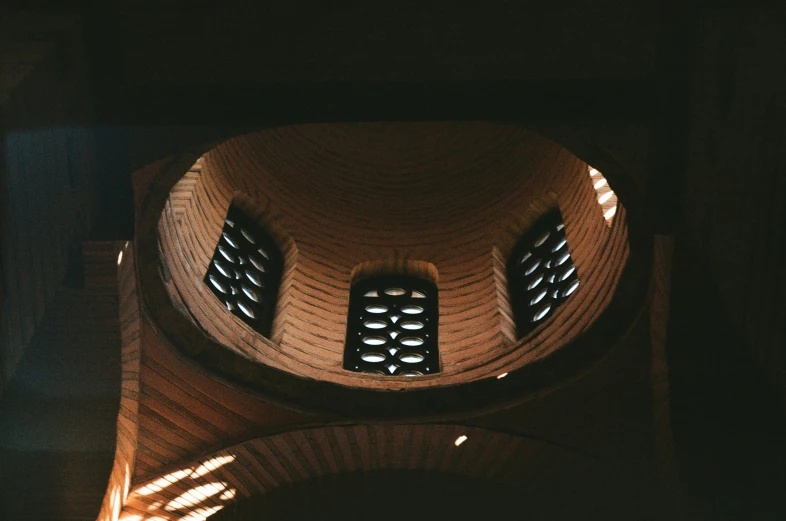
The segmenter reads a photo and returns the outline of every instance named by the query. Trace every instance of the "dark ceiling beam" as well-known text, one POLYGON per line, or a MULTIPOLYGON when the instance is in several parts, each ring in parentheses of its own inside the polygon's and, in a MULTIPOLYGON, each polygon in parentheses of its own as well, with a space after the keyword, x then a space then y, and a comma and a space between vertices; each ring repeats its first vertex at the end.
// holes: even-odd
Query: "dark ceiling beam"
POLYGON ((649 119, 655 110, 655 92, 649 80, 593 80, 558 79, 554 80, 515 82, 460 82, 413 84, 385 84, 319 83, 290 85, 220 86, 189 84, 127 89, 105 87, 97 91, 95 102, 97 122, 103 124, 170 125, 239 125, 264 126, 324 122, 375 121, 426 121, 483 120, 504 122, 525 121, 574 121, 579 120, 628 121, 649 119))

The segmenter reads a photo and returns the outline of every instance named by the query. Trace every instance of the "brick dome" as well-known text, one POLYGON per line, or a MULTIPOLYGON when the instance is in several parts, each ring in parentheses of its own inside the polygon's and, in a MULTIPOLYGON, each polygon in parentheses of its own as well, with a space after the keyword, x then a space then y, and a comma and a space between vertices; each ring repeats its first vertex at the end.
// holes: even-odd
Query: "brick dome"
POLYGON ((157 225, 168 294, 183 315, 218 344, 248 360, 298 376, 352 387, 394 389, 448 386, 499 376, 551 355, 588 329, 611 301, 629 253, 626 213, 621 204, 611 227, 606 225, 584 162, 558 144, 517 126, 475 122, 449 123, 373 123, 298 125, 265 130, 232 138, 206 151, 172 188, 157 225), (411 273, 430 279, 439 287, 439 373, 415 378, 359 374, 342 369, 349 290, 356 279, 373 273, 411 273), (203 282, 231 203, 240 207, 272 235, 284 254, 284 270, 270 338, 259 335, 229 312, 203 282), (506 282, 505 263, 516 241, 541 215, 556 207, 563 215, 567 243, 582 285, 551 318, 522 339, 516 339, 506 282))

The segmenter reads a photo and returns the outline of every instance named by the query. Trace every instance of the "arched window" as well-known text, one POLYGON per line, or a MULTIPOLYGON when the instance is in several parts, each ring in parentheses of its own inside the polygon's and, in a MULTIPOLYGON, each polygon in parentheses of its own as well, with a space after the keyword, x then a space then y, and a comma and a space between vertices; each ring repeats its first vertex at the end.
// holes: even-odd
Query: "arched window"
POLYGON ((282 272, 283 260, 281 252, 276 244, 260 226, 235 206, 231 206, 225 220, 223 230, 204 280, 207 285, 226 308, 263 336, 269 336, 282 272))
POLYGON ((520 240, 514 249, 508 262, 507 269, 509 293, 519 338, 526 336, 553 314, 556 310, 579 286, 578 276, 570 254, 560 211, 556 209, 541 217, 535 224, 520 240))
POLYGON ((351 371, 384 375, 417 376, 439 372, 439 358, 437 345, 438 313, 437 286, 432 283, 413 276, 379 276, 358 282, 351 287, 344 361, 344 368, 351 371))

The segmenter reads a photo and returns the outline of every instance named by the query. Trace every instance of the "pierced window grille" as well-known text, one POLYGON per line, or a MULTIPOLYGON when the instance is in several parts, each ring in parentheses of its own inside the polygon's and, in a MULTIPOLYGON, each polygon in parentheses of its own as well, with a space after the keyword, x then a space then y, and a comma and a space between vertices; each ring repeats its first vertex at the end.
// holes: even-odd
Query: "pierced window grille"
POLYGON ((514 249, 507 266, 509 292, 519 339, 524 337, 549 318, 564 301, 577 289, 580 284, 576 270, 570 255, 561 214, 558 210, 554 210, 541 218, 520 240, 514 249))
POLYGON ((597 195, 598 201, 602 209, 604 218, 607 224, 610 225, 617 210, 618 199, 616 195, 609 185, 607 181, 600 171, 588 165, 587 167, 590 178, 597 195))
POLYGON ((280 282, 283 264, 282 254, 276 244, 262 228, 239 209, 233 206, 229 209, 220 238, 204 280, 207 285, 226 308, 263 336, 269 336, 280 282))
POLYGON ((351 288, 346 342, 343 368, 351 371, 390 376, 419 376, 439 372, 439 360, 437 344, 438 316, 437 285, 415 277, 405 276, 381 276, 359 282, 351 288))

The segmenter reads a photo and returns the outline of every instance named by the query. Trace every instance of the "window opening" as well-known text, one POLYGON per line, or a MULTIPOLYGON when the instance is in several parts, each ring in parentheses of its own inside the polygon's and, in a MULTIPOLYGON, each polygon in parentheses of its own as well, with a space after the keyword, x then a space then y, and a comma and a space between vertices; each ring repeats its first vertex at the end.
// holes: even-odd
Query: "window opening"
POLYGON ((344 368, 351 371, 390 376, 419 376, 439 372, 439 362, 437 337, 438 325, 438 309, 437 288, 435 284, 416 277, 392 275, 375 277, 356 283, 350 290, 349 312, 344 361, 344 368))
POLYGON ((549 318, 556 310, 580 286, 578 275, 570 255, 561 214, 559 210, 555 209, 544 216, 521 238, 514 249, 507 266, 509 293, 519 338, 524 337, 549 318))
POLYGON ((592 183, 597 195, 597 199, 602 209, 604 218, 607 224, 610 225, 617 210, 618 201, 615 192, 612 190, 607 181, 600 171, 588 165, 588 172, 592 183))
POLYGON ((283 263, 282 254, 275 243, 264 230, 237 207, 231 206, 226 217, 220 238, 204 280, 206 284, 226 308, 263 336, 269 336, 281 277, 283 263))

